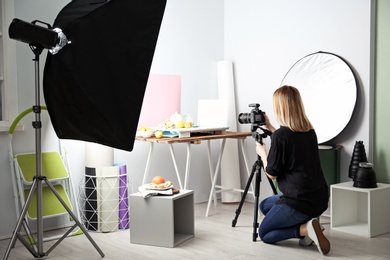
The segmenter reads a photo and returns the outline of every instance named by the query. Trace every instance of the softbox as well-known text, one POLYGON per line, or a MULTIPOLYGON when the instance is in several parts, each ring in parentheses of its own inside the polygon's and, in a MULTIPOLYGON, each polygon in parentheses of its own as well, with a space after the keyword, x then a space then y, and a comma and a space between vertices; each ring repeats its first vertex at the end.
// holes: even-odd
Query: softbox
POLYGON ((53 28, 61 28, 70 42, 55 55, 48 53, 45 65, 43 79, 43 88, 45 101, 55 132, 60 139, 71 139, 92 142, 132 152, 139 117, 157 40, 167 0, 74 0, 62 9, 54 22, 53 28))

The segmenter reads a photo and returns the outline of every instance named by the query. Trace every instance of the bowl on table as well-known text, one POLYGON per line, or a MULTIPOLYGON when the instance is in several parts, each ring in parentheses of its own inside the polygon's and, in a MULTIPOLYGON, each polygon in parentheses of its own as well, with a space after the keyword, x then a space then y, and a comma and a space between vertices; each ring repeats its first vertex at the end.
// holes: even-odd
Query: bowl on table
POLYGON ((153 136, 155 131, 152 128, 151 130, 139 131, 137 131, 137 136, 142 136, 144 138, 148 138, 153 136))

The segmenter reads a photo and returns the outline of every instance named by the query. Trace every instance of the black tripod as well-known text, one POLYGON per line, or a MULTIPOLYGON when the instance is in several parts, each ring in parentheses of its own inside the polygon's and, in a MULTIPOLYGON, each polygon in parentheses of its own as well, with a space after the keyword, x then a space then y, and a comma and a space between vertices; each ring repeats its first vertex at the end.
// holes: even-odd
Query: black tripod
MULTIPOLYGON (((263 169, 263 164, 259 155, 257 155, 257 159, 253 165, 251 173, 249 177, 244 191, 239 205, 235 212, 236 213, 235 217, 232 222, 232 227, 235 227, 240 213, 250 186, 252 182, 254 175, 256 175, 255 184, 254 197, 255 195, 254 210, 253 234, 252 239, 254 243, 257 239, 258 234, 257 231, 259 225, 258 220, 259 195, 260 194, 261 172, 262 167, 263 169)), ((252 136, 258 143, 263 144, 262 139, 272 134, 270 131, 256 126, 252 131, 252 136), (262 133, 256 132, 258 127, 264 132, 262 133)), ((274 194, 277 194, 277 191, 271 179, 267 177, 274 194)))
POLYGON ((35 63, 35 95, 36 103, 33 107, 33 111, 35 114, 35 120, 32 124, 35 130, 36 162, 36 175, 34 176, 31 188, 18 220, 11 239, 3 259, 8 259, 11 249, 15 244, 17 238, 35 258, 40 258, 46 256, 67 236, 78 226, 84 233, 102 257, 104 257, 104 254, 89 234, 87 230, 68 206, 52 184, 48 181, 46 176, 42 176, 42 163, 41 140, 41 130, 42 126, 40 114, 41 114, 39 76, 39 56, 42 52, 44 48, 31 45, 29 46, 35 55, 34 61, 35 63), (43 225, 42 202, 42 194, 43 182, 48 186, 75 222, 75 224, 55 243, 50 248, 47 252, 43 252, 43 225), (37 245, 35 248, 33 240, 29 236, 31 232, 28 225, 25 220, 27 211, 35 190, 36 188, 37 206, 37 245), (27 241, 25 237, 20 234, 20 232, 22 225, 26 232, 29 240, 27 241))

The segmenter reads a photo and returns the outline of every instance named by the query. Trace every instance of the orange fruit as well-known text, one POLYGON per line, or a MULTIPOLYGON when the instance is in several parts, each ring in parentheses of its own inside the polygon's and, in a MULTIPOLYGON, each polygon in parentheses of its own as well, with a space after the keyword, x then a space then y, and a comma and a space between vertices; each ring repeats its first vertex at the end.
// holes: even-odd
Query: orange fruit
POLYGON ((165 181, 163 177, 161 176, 155 176, 154 178, 153 176, 152 183, 156 184, 160 184, 165 183, 165 181))

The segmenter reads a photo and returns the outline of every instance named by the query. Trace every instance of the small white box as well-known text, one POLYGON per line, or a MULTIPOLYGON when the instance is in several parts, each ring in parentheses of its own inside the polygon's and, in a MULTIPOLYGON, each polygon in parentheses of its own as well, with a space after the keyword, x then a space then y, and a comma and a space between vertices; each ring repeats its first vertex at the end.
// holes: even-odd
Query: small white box
POLYGON ((170 196, 153 196, 145 199, 140 193, 135 193, 130 195, 130 243, 169 247, 174 247, 193 237, 194 237, 194 199, 192 190, 180 190, 180 193, 170 196))
POLYGON ((390 184, 377 183, 378 188, 359 188, 353 187, 353 181, 331 185, 331 229, 349 233, 368 237, 372 237, 390 232, 390 205, 389 201, 390 197, 390 184))

